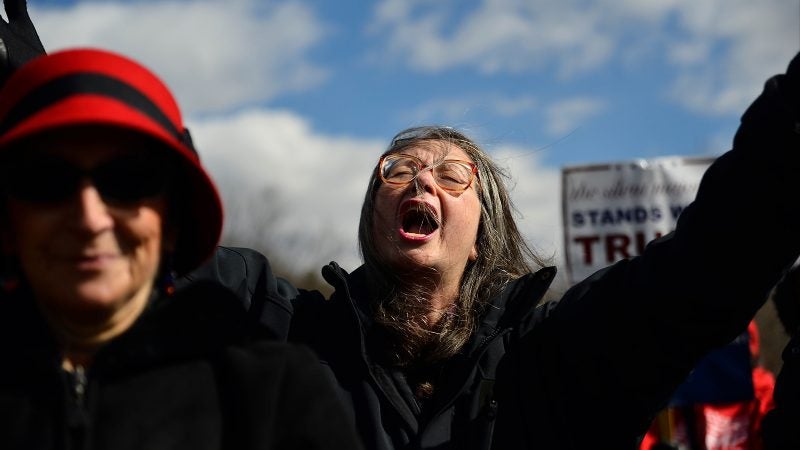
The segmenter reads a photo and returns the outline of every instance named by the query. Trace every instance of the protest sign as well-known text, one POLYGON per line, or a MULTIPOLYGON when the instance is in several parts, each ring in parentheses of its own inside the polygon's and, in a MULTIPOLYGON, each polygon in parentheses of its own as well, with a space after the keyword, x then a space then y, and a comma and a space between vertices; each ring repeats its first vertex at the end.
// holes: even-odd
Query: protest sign
POLYGON ((714 158, 698 158, 668 157, 649 160, 565 167, 562 171, 562 183, 563 223, 566 267, 569 283, 573 284, 616 261, 641 254, 647 242, 673 231, 679 214, 694 198, 703 174, 714 158))

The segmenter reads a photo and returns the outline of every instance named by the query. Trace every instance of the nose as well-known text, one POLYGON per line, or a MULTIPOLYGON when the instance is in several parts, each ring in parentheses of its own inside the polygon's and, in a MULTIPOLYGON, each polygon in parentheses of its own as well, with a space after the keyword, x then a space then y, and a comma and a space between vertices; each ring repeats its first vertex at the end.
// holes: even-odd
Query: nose
POLYGON ((88 233, 98 233, 113 226, 113 218, 110 213, 108 206, 95 186, 88 180, 83 180, 79 188, 74 201, 77 228, 88 233))
POLYGON ((419 172, 414 180, 415 187, 418 194, 425 192, 431 193, 431 194, 435 193, 437 184, 434 177, 432 168, 428 167, 419 172))

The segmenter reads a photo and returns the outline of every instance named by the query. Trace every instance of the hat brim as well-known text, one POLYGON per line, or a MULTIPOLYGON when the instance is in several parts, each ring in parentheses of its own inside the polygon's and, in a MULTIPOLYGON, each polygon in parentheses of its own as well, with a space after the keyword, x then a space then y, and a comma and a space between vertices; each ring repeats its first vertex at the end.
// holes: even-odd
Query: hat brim
POLYGON ((223 212, 221 200, 213 182, 202 168, 196 153, 185 144, 169 133, 147 116, 126 104, 111 98, 95 95, 76 95, 42 109, 18 123, 0 138, 0 155, 16 143, 39 134, 69 127, 97 126, 124 129, 139 133, 156 141, 177 153, 181 168, 176 174, 187 178, 176 181, 190 194, 170 206, 179 208, 176 246, 173 258, 174 270, 179 274, 184 274, 196 268, 209 258, 215 249, 221 233, 223 212))

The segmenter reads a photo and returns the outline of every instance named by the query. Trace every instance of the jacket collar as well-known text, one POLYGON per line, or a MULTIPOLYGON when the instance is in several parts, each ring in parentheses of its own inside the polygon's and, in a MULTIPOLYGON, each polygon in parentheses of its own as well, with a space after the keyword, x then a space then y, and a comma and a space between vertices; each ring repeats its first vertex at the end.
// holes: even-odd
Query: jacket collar
POLYGON ((511 282, 496 296, 487 305, 486 310, 475 333, 465 347, 462 353, 469 355, 481 350, 484 344, 493 337, 507 329, 515 328, 526 322, 533 314, 536 307, 540 304, 551 284, 556 274, 556 267, 545 267, 534 273, 529 273, 511 282))
MULTIPOLYGON (((529 319, 549 288, 557 272, 556 267, 544 267, 536 272, 526 274, 508 284, 501 292, 490 301, 476 331, 461 353, 465 355, 471 355, 480 348, 485 341, 504 329, 515 327, 529 319)), ((369 297, 366 268, 362 265, 350 274, 334 262, 323 268, 323 276, 334 289, 344 297, 340 300, 348 299, 354 314, 358 321, 361 334, 362 350, 365 350, 364 337, 373 323, 369 309, 369 297)))

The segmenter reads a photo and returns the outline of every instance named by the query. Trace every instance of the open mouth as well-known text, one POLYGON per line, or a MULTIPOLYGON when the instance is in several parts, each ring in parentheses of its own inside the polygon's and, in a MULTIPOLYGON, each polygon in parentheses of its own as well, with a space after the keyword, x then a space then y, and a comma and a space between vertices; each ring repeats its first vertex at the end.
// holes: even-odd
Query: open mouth
POLYGON ((440 222, 438 216, 432 206, 425 203, 416 203, 408 208, 402 215, 401 229, 403 234, 411 238, 423 238, 430 235, 440 228, 440 222))

